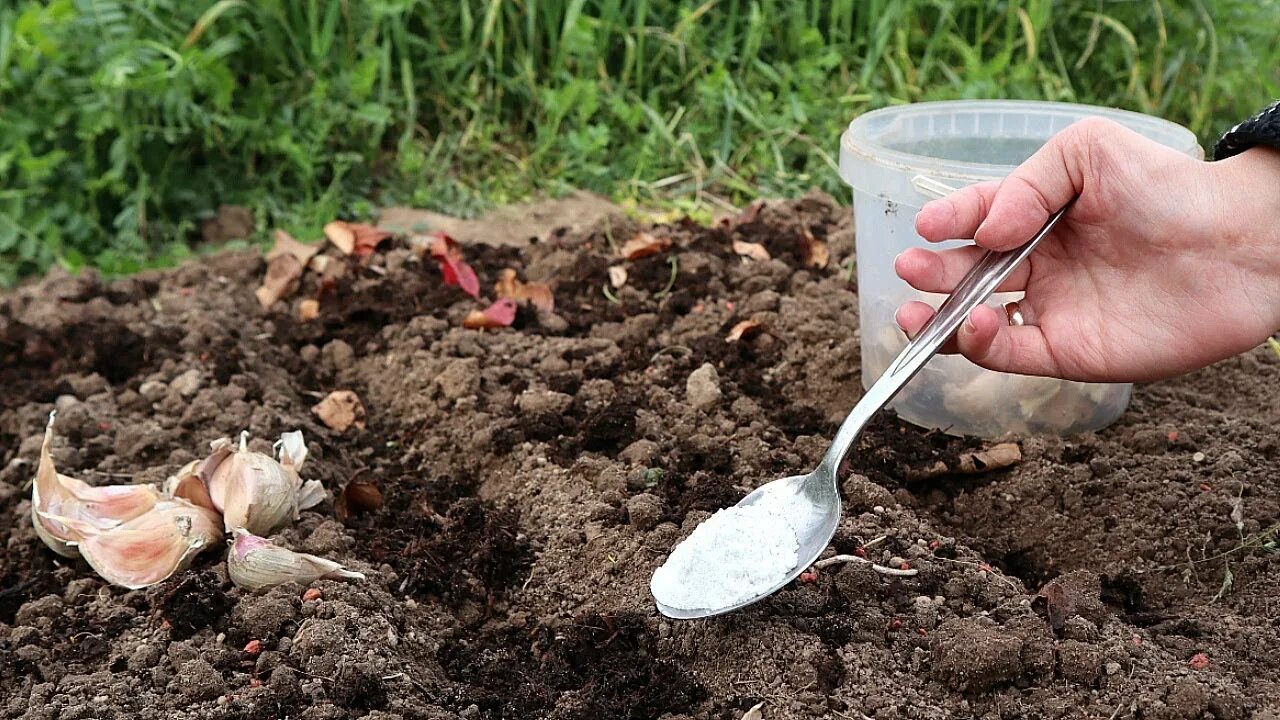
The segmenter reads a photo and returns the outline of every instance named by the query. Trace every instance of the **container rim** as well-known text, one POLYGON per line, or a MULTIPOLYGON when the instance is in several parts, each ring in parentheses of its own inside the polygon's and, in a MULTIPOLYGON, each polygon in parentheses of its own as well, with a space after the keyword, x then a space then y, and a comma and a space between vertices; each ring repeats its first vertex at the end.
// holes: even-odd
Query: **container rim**
POLYGON ((1180 135, 1186 144, 1171 145, 1163 143, 1175 150, 1204 159, 1203 151, 1195 134, 1180 124, 1158 117, 1111 107, 1065 102, 1029 100, 944 100, 895 105, 863 113, 852 120, 841 137, 841 175, 846 184, 854 186, 847 163, 854 160, 905 171, 920 171, 926 169, 931 176, 974 182, 1004 176, 1014 169, 1016 165, 951 160, 892 149, 870 135, 868 125, 886 117, 908 117, 949 111, 984 112, 1019 111, 1066 117, 1075 120, 1096 116, 1114 120, 1133 129, 1144 128, 1157 131, 1175 143, 1180 135))

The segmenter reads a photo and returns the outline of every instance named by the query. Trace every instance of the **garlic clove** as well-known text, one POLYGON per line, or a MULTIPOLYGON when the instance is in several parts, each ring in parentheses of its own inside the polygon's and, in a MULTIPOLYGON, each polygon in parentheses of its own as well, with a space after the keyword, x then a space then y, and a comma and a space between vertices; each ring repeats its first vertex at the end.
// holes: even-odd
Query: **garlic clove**
POLYGON ((243 528, 255 534, 267 535, 298 517, 299 492, 302 488, 302 482, 292 467, 283 465, 265 454, 247 450, 247 433, 241 433, 240 447, 215 466, 208 481, 211 500, 222 511, 225 529, 229 532, 237 528, 243 528))
POLYGON ((177 474, 168 478, 164 486, 164 492, 167 497, 185 499, 193 504, 210 510, 217 511, 217 507, 211 498, 208 487, 198 474, 198 470, 201 461, 193 461, 179 470, 177 474))
POLYGON ((344 569, 340 563, 308 554, 295 552, 276 545, 269 540, 255 535, 243 529, 235 529, 228 553, 228 569, 230 578, 238 587, 256 592, 289 582, 305 584, 321 578, 365 579, 364 574, 344 569))
POLYGON ((98 574, 112 584, 132 589, 144 588, 163 581, 179 570, 185 569, 200 551, 213 546, 223 533, 216 512, 180 499, 161 500, 147 512, 110 530, 91 536, 78 544, 81 555, 98 574))
POLYGON ((54 551, 66 557, 76 557, 78 553, 74 544, 94 534, 111 529, 150 510, 162 496, 155 487, 148 485, 127 485, 91 486, 80 480, 57 473, 51 454, 55 413, 50 413, 36 475, 32 485, 32 521, 38 536, 54 551))

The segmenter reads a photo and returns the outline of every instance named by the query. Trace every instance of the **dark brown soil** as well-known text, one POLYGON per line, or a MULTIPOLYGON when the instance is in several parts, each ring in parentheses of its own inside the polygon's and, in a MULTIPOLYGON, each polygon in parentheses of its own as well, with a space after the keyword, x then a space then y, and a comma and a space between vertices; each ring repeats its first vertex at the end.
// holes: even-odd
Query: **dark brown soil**
POLYGON ((1097 436, 1019 438, 1025 461, 1010 470, 909 482, 921 470, 983 443, 924 432, 885 417, 863 439, 844 481, 845 514, 832 549, 920 569, 914 578, 888 578, 858 563, 830 567, 739 613, 694 623, 665 620, 653 610, 647 579, 673 545, 702 519, 765 481, 813 467, 837 424, 859 396, 857 295, 847 276, 853 241, 847 212, 817 195, 766 206, 757 217, 732 227, 683 224, 646 229, 675 240, 671 251, 624 264, 613 250, 641 227, 620 216, 579 231, 549 233, 527 248, 467 246, 486 295, 505 266, 555 286, 555 316, 522 310, 511 330, 466 331, 460 321, 476 305, 396 239, 323 296, 319 320, 301 324, 287 302, 264 314, 253 294, 265 267, 257 254, 241 253, 110 283, 58 274, 0 298, 0 710, 8 717, 50 720, 90 718, 573 718, 738 718, 759 702, 765 718, 1275 718, 1280 701, 1280 564, 1273 543, 1280 518, 1280 406, 1272 400, 1280 362, 1265 348, 1173 382, 1138 388, 1131 411, 1097 436), (160 480, 218 438, 247 428, 261 448, 285 429, 302 428, 313 452, 303 473, 336 492, 354 477, 380 485, 383 505, 337 520, 328 502, 276 538, 283 544, 338 559, 370 577, 364 583, 318 582, 319 600, 291 585, 253 596, 230 585, 218 551, 156 588, 132 592, 106 586, 80 561, 65 562, 43 546, 30 527, 29 487, 45 417, 58 407, 58 469, 95 483, 160 480), (339 387, 356 391, 368 410, 368 427, 339 434, 319 424, 309 407, 339 387), (832 248, 827 268, 803 268, 805 229, 832 248), (767 245, 775 260, 747 263, 729 250, 735 237, 767 245), (686 380, 705 363, 715 368, 717 395, 704 386, 690 396, 686 380), (730 328, 750 318, 764 331, 726 343, 730 328), (628 283, 605 294, 610 264, 628 268, 628 283))

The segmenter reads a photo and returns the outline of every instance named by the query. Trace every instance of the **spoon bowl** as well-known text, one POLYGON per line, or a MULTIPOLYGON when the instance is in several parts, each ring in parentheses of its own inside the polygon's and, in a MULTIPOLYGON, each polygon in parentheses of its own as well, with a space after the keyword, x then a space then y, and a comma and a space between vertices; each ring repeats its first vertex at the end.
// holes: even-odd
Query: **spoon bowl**
MULTIPOLYGON (((754 595, 726 607, 696 608, 673 607, 654 597, 661 614, 674 619, 692 619, 714 616, 742 608, 769 596, 789 583, 819 558, 833 536, 841 515, 841 503, 837 487, 837 470, 870 420, 913 378, 956 332, 965 318, 994 291, 1049 233, 1070 207, 1074 200, 1051 216, 1038 233, 1020 247, 1009 251, 988 251, 974 266, 941 305, 936 313, 862 397, 840 426, 830 448, 817 468, 809 474, 784 478, 762 486, 743 498, 735 507, 756 506, 767 507, 785 519, 797 542, 796 564, 769 586, 760 588, 754 595)), ((693 579, 689 574, 711 568, 694 563, 684 565, 688 572, 680 576, 681 583, 693 579)), ((743 527, 743 515, 737 515, 735 530, 743 527)), ((722 573, 722 568, 715 568, 729 583, 731 575, 722 573)))
POLYGON ((811 473, 779 479, 763 485, 744 497, 735 507, 742 507, 763 503, 787 509, 787 522, 795 532, 799 548, 797 565, 773 586, 739 603, 723 608, 687 609, 669 606, 655 599, 656 606, 662 614, 673 619, 695 619, 737 610, 767 597, 786 585, 817 560, 832 538, 841 515, 841 503, 834 474, 826 472, 823 466, 811 473))

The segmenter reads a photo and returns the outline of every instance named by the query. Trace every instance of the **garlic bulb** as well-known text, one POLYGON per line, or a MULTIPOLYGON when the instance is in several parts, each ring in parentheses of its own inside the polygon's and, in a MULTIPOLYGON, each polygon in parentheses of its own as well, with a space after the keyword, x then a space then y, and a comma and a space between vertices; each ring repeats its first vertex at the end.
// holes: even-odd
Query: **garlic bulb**
POLYGON ((250 591, 258 591, 289 582, 305 584, 321 578, 335 578, 364 579, 364 574, 346 570, 339 563, 309 554, 295 552, 278 546, 268 540, 239 528, 233 531, 234 537, 230 544, 227 561, 230 578, 237 586, 250 591))
POLYGON ((74 557, 79 554, 74 544, 98 533, 112 529, 150 510, 162 496, 152 485, 129 485, 91 486, 80 480, 57 473, 51 454, 55 413, 51 412, 43 441, 38 468, 32 487, 32 520, 38 536, 54 551, 66 557, 74 557))
POLYGON ((116 527, 88 538, 78 544, 81 555, 97 573, 112 584, 132 589, 144 588, 162 581, 188 566, 196 554, 214 544, 223 534, 217 515, 214 511, 194 505, 181 499, 159 501, 147 512, 116 527))
POLYGON ((241 527, 255 534, 268 535, 298 517, 299 495, 303 485, 292 464, 282 464, 264 454, 247 450, 247 433, 242 433, 238 450, 222 453, 227 447, 215 443, 215 453, 198 468, 197 473, 205 480, 212 503, 222 512, 225 529, 229 532, 241 527))

